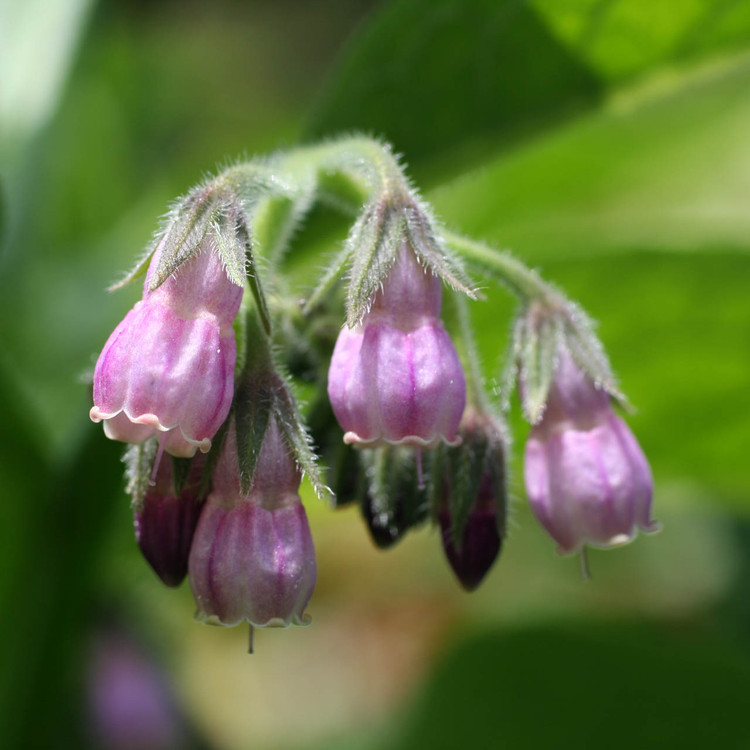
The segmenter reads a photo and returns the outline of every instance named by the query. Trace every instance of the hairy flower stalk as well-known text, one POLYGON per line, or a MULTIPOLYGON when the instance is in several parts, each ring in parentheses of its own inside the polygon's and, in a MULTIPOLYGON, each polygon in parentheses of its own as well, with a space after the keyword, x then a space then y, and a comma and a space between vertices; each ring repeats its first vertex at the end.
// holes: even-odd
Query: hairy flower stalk
POLYGON ((175 273, 155 289, 151 289, 152 278, 160 262, 163 243, 156 249, 144 285, 144 295, 110 336, 97 362, 94 377, 94 405, 89 414, 94 422, 104 421, 105 434, 112 439, 136 444, 158 434, 164 450, 176 456, 193 456, 197 450, 208 452, 213 437, 228 414, 232 402, 236 345, 232 324, 240 305, 243 289, 230 281, 226 274, 213 235, 207 235, 198 253, 184 262, 175 273))
POLYGON ((660 527, 651 518, 653 481, 647 460, 632 433, 623 420, 613 412, 609 394, 598 387, 581 369, 565 347, 558 348, 553 378, 543 417, 532 429, 526 444, 524 474, 527 494, 536 517, 557 543, 559 554, 573 554, 587 545, 604 548, 625 544, 634 538, 639 528, 646 532, 656 531, 660 527))
POLYGON ((328 392, 334 412, 344 432, 344 442, 361 445, 403 444, 433 448, 439 441, 456 442, 458 425, 464 408, 466 386, 462 367, 453 344, 440 319, 442 288, 440 279, 422 267, 408 244, 404 242, 362 322, 354 328, 343 327, 336 344, 329 369, 328 392))
POLYGON ((317 575, 313 543, 305 511, 298 494, 301 475, 279 429, 276 418, 272 416, 269 420, 249 493, 242 493, 235 426, 230 424, 213 477, 213 491, 209 495, 194 537, 189 563, 190 583, 198 610, 197 617, 206 623, 233 626, 245 621, 256 627, 302 625, 310 622, 304 613, 314 589, 317 575))

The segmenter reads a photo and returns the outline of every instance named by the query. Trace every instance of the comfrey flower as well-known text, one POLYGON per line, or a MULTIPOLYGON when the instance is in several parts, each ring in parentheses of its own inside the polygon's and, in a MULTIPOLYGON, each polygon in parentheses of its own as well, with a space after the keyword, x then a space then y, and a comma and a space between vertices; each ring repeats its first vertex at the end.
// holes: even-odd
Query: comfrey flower
POLYGON ((94 406, 89 412, 94 422, 104 421, 104 434, 113 439, 136 444, 162 432, 163 447, 172 455, 190 457, 199 449, 207 453, 213 437, 227 415, 232 401, 236 345, 232 324, 240 305, 243 289, 229 280, 215 246, 215 241, 210 233, 203 241, 199 252, 180 265, 177 271, 154 290, 150 289, 152 278, 159 263, 163 242, 156 250, 145 281, 143 297, 126 316, 108 339, 97 362, 94 377, 94 406))
POLYGON ((329 369, 328 392, 334 413, 345 433, 344 442, 366 446, 388 443, 432 447, 442 440, 451 443, 457 441, 457 430, 466 399, 466 388, 463 370, 454 346, 440 319, 442 288, 441 280, 421 266, 408 243, 404 242, 394 263, 374 297, 370 310, 355 328, 344 327, 338 337, 329 369))
POLYGON ((315 587, 317 572, 312 538, 306 515, 298 494, 301 475, 272 414, 262 444, 249 494, 243 495, 241 488, 234 423, 230 422, 226 438, 213 475, 213 490, 208 498, 195 533, 189 561, 190 584, 198 609, 197 618, 212 624, 235 625, 245 621, 256 627, 299 625, 309 622, 304 612, 315 587))
POLYGON ((566 347, 559 346, 551 386, 542 420, 532 428, 526 445, 524 473, 527 494, 536 517, 557 543, 559 554, 574 554, 587 544, 603 548, 624 544, 632 540, 640 528, 647 532, 657 531, 659 525, 651 520, 652 478, 647 460, 629 428, 613 411, 608 393, 598 388, 576 363, 566 347))
POLYGON ((187 573, 188 560, 193 536, 203 505, 203 499, 200 494, 202 473, 205 462, 204 457, 199 454, 192 461, 187 477, 179 492, 175 492, 172 461, 169 457, 162 457, 158 465, 154 479, 149 485, 142 499, 134 505, 134 521, 135 537, 142 554, 166 586, 178 587, 187 573))

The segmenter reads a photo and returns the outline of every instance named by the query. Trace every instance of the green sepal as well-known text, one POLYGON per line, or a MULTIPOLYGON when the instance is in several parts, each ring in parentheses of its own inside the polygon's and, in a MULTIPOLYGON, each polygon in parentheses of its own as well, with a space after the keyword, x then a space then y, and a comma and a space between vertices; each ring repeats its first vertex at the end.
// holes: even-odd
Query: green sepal
POLYGON ((523 309, 515 321, 513 333, 513 355, 510 359, 508 367, 518 367, 519 388, 524 416, 531 424, 535 424, 541 419, 545 409, 554 371, 558 346, 562 341, 562 322, 558 316, 547 314, 543 308, 532 303, 523 309))
POLYGON ((269 373, 257 372, 251 377, 243 378, 235 394, 235 407, 234 411, 237 449, 242 494, 248 494, 252 486, 255 471, 273 406, 273 392, 269 382, 273 376, 269 373))
POLYGON ((223 445, 231 422, 232 410, 213 438, 211 448, 206 455, 206 460, 201 478, 199 490, 199 496, 204 497, 208 495, 212 488, 212 481, 213 473, 222 451, 223 445))
POLYGON ((281 386, 276 391, 276 397, 274 401, 274 412, 280 430, 292 452, 299 467, 307 477, 316 495, 329 501, 333 501, 332 493, 323 480, 318 464, 311 437, 302 422, 299 409, 289 384, 282 382, 281 386))
POLYGON ((622 407, 629 408, 629 403, 624 393, 620 390, 603 346, 594 331, 594 325, 592 321, 580 306, 568 300, 565 307, 565 315, 563 319, 565 344, 576 362, 598 387, 603 389, 619 402, 622 407))
POLYGON ((250 491, 258 458, 270 419, 276 419, 277 425, 300 470, 306 474, 317 495, 321 497, 330 497, 330 491, 323 482, 312 446, 312 441, 301 420, 299 410, 290 385, 282 375, 272 355, 270 341, 259 325, 257 317, 248 309, 245 322, 247 340, 244 367, 239 377, 234 399, 234 411, 237 434, 237 445, 242 492, 246 494, 250 491))
POLYGON ((480 501, 484 483, 489 480, 491 487, 491 497, 495 504, 495 515, 500 540, 504 539, 507 528, 507 456, 508 442, 507 429, 499 416, 489 412, 478 412, 469 406, 464 416, 460 430, 463 441, 457 446, 440 448, 444 455, 441 473, 434 476, 449 478, 441 485, 442 493, 440 502, 447 502, 450 511, 452 540, 456 549, 460 552, 467 523, 472 512, 480 501))
POLYGON ((181 264, 198 252, 212 225, 217 224, 227 206, 217 195, 209 184, 194 190, 178 201, 169 214, 169 219, 162 236, 157 244, 161 246, 159 260, 148 288, 153 291, 174 274, 181 264))
POLYGON ((413 250, 424 265, 451 287, 473 299, 478 297, 460 259, 451 251, 441 237, 436 228, 436 221, 424 203, 415 200, 412 204, 405 209, 406 223, 406 238, 413 250))
POLYGON ((347 323, 350 328, 355 327, 369 310, 375 295, 387 273, 395 261, 406 234, 407 222, 401 203, 388 197, 371 202, 356 221, 345 244, 353 257, 346 303, 347 323))

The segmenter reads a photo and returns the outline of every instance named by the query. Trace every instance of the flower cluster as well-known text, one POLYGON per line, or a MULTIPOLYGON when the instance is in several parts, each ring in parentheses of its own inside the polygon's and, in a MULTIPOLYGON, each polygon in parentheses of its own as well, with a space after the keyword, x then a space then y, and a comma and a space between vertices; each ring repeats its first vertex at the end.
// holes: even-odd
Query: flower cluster
POLYGON ((611 404, 622 400, 602 348, 583 312, 516 259, 442 229, 412 187, 387 146, 357 138, 294 152, 288 174, 282 160, 237 164, 178 203, 150 257, 142 298, 108 338, 94 371, 92 417, 110 438, 134 444, 126 456, 137 544, 164 584, 177 587, 188 574, 200 621, 225 625, 247 622, 253 627, 303 625, 318 574, 312 537, 299 489, 304 475, 318 495, 330 495, 338 507, 357 501, 374 543, 385 549, 429 519, 439 528, 445 555, 460 584, 471 592, 486 576, 504 545, 508 514, 507 461, 511 439, 494 394, 485 390, 466 301, 477 297, 463 267, 464 261, 517 294, 520 304, 506 370, 504 404, 516 379, 525 417, 532 425, 525 451, 525 483, 532 510, 563 554, 619 545, 658 527, 651 519, 652 476, 642 450, 611 404), (359 214, 342 249, 303 306, 298 305, 281 270, 286 246, 315 196, 320 174, 342 176, 342 205, 356 192, 359 214), (306 379, 313 395, 308 413, 309 429, 292 394, 292 376, 306 379), (260 230, 268 255, 261 274, 253 255, 250 227, 260 230), (327 488, 319 469, 318 452, 330 467, 327 488), (277 294, 267 298, 263 288, 269 280, 277 294))

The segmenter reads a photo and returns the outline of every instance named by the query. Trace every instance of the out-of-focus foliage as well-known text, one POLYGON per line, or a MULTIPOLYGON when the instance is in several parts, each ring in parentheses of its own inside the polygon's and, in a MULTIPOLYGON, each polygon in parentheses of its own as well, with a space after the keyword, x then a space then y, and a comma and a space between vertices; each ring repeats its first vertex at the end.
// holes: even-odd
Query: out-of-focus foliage
MULTIPOLYGON (((111 604, 161 650, 192 721, 211 747, 457 747, 625 746, 742 747, 750 742, 742 707, 750 685, 749 533, 750 479, 743 451, 749 443, 750 283, 750 10, 743 0, 397 0, 381 3, 170 2, 69 4, 68 29, 79 29, 80 46, 45 47, 45 24, 25 26, 47 56, 3 56, 1 66, 25 65, 12 81, 57 81, 42 115, 2 133, 0 177, 3 222, 0 252, 0 381, 4 448, 0 466, 0 593, 5 613, 0 649, 0 734, 10 747, 82 747, 79 705, 87 639, 101 608, 111 604), (86 418, 89 402, 85 374, 107 335, 138 294, 133 288, 111 296, 102 292, 146 243, 168 201, 225 160, 351 129, 370 131, 393 141, 448 226, 514 250, 582 303, 592 316, 637 413, 628 418, 653 464, 663 533, 616 552, 592 554, 593 582, 580 583, 572 561, 560 561, 519 500, 502 560, 475 595, 457 592, 434 533, 415 534, 384 554, 373 550, 355 510, 329 511, 308 500, 320 563, 311 629, 261 634, 252 660, 242 657, 244 634, 194 625, 189 591, 165 591, 137 555, 115 447, 86 418)), ((489 302, 473 305, 487 378, 498 377, 512 306, 502 290, 486 287, 489 302)), ((317 253, 334 251, 346 228, 320 208, 295 245, 292 271, 307 284, 317 253)), ((525 436, 515 410, 517 453, 525 436)))

